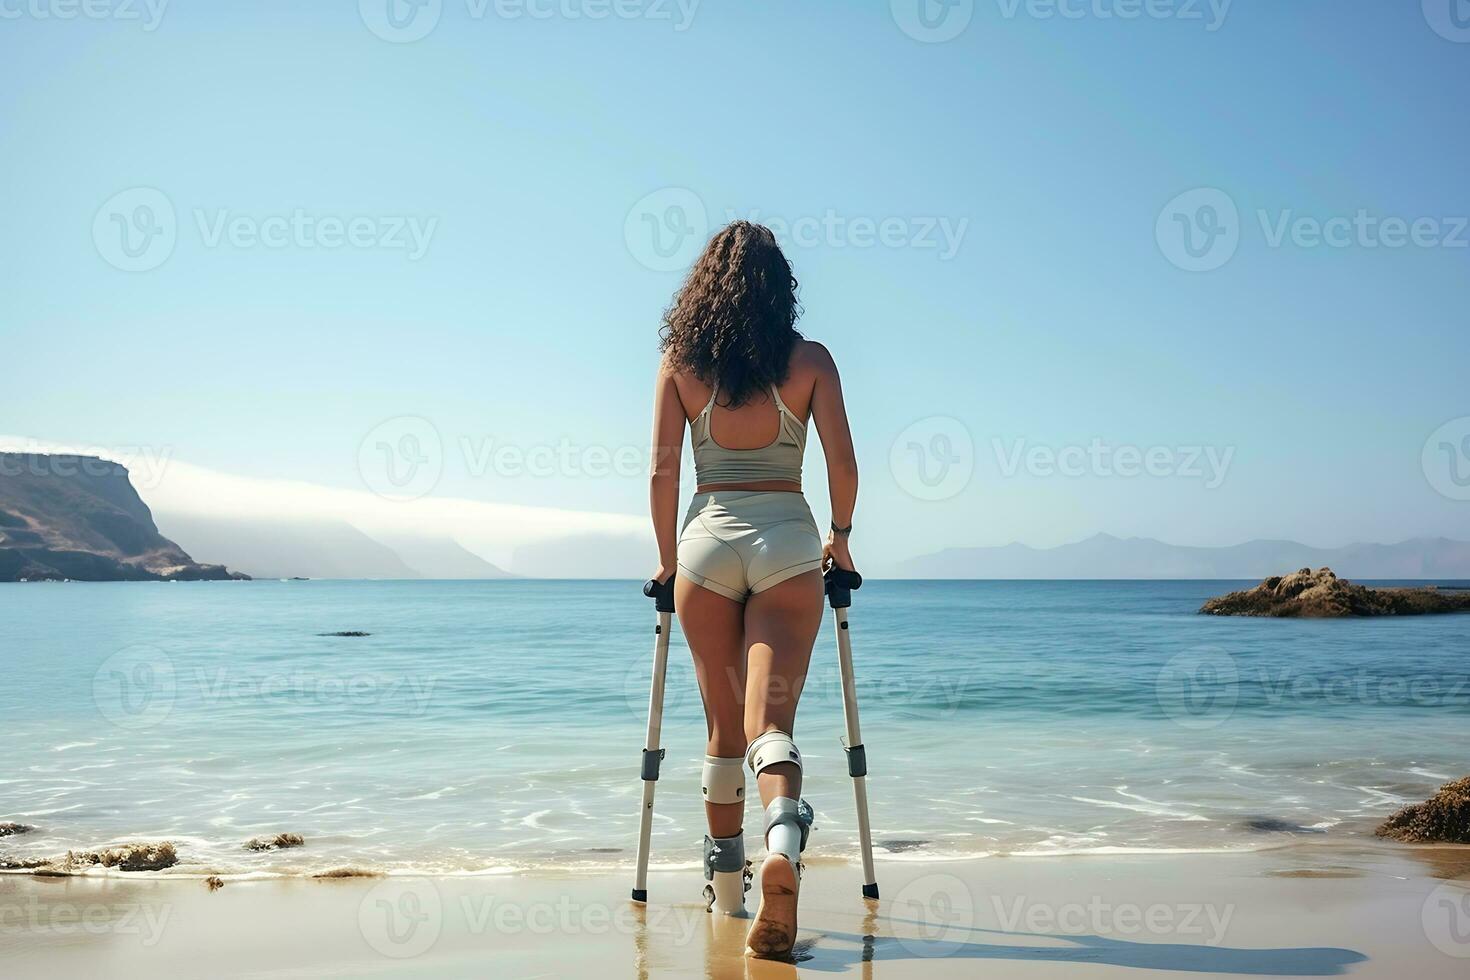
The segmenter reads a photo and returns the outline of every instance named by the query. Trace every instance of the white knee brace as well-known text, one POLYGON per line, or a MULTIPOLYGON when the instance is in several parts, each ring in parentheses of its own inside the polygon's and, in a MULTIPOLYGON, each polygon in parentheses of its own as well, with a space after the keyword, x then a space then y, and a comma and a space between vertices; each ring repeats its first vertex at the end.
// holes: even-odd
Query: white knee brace
POLYGON ((702 792, 706 803, 723 804, 744 803, 745 781, 741 757, 723 758, 706 755, 702 773, 702 792))
POLYGON ((800 770, 802 766, 800 754, 790 734, 778 731, 768 731, 749 743, 746 755, 746 761, 754 774, 758 775, 771 766, 782 763, 793 763, 800 770))

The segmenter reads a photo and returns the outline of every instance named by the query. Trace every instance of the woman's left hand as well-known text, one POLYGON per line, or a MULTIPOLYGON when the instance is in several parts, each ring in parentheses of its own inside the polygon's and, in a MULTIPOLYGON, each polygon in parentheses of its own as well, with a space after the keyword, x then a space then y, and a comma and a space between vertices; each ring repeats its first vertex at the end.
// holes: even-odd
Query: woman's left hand
POLYGON ((823 549, 823 569, 831 565, 850 571, 854 570, 853 560, 849 550, 847 537, 829 533, 823 549))

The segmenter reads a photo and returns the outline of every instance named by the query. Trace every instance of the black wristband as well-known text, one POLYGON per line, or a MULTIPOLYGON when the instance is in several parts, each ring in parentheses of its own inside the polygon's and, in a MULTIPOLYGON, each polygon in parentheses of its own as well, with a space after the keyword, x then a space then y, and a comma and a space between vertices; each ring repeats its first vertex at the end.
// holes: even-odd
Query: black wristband
POLYGON ((845 537, 849 536, 853 528, 854 527, 850 524, 846 527, 838 527, 833 521, 830 526, 833 533, 837 535, 845 537))

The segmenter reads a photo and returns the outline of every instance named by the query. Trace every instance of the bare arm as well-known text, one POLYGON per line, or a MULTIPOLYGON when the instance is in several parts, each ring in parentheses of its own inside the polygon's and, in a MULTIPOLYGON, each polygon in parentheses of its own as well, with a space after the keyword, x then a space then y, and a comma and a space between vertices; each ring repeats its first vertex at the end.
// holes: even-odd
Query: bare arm
MULTIPOLYGON (((832 521, 838 528, 852 525, 858 486, 858 470, 838 370, 829 352, 820 343, 811 346, 817 373, 812 399, 812 413, 823 448, 828 474, 832 521)), ((843 568, 852 569, 853 565, 846 536, 830 532, 824 555, 833 559, 843 568)))
POLYGON ((659 567, 654 578, 663 583, 677 568, 677 518, 681 455, 687 418, 678 394, 673 375, 662 363, 657 376, 654 406, 650 477, 650 509, 659 557, 659 567))

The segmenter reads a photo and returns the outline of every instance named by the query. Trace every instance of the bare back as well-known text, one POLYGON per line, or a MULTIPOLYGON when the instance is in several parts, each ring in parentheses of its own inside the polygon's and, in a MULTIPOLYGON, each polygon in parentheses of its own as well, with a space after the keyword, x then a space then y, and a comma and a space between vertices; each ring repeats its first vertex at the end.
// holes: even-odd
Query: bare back
MULTIPOLYGON (((733 409, 716 401, 710 408, 709 435, 717 445, 731 450, 756 450, 770 445, 781 434, 781 410, 776 398, 765 392, 757 392, 742 406, 733 409)), ((786 381, 776 389, 780 403, 804 426, 816 414, 821 382, 831 365, 831 357, 822 345, 808 341, 799 341, 792 353, 786 381)), ((691 425, 711 403, 712 386, 685 372, 675 372, 671 378, 686 420, 691 425)), ((716 483, 699 486, 699 490, 725 489, 801 491, 799 482, 780 480, 759 480, 739 483, 716 483)), ((823 419, 817 418, 819 434, 823 434, 823 419)))

